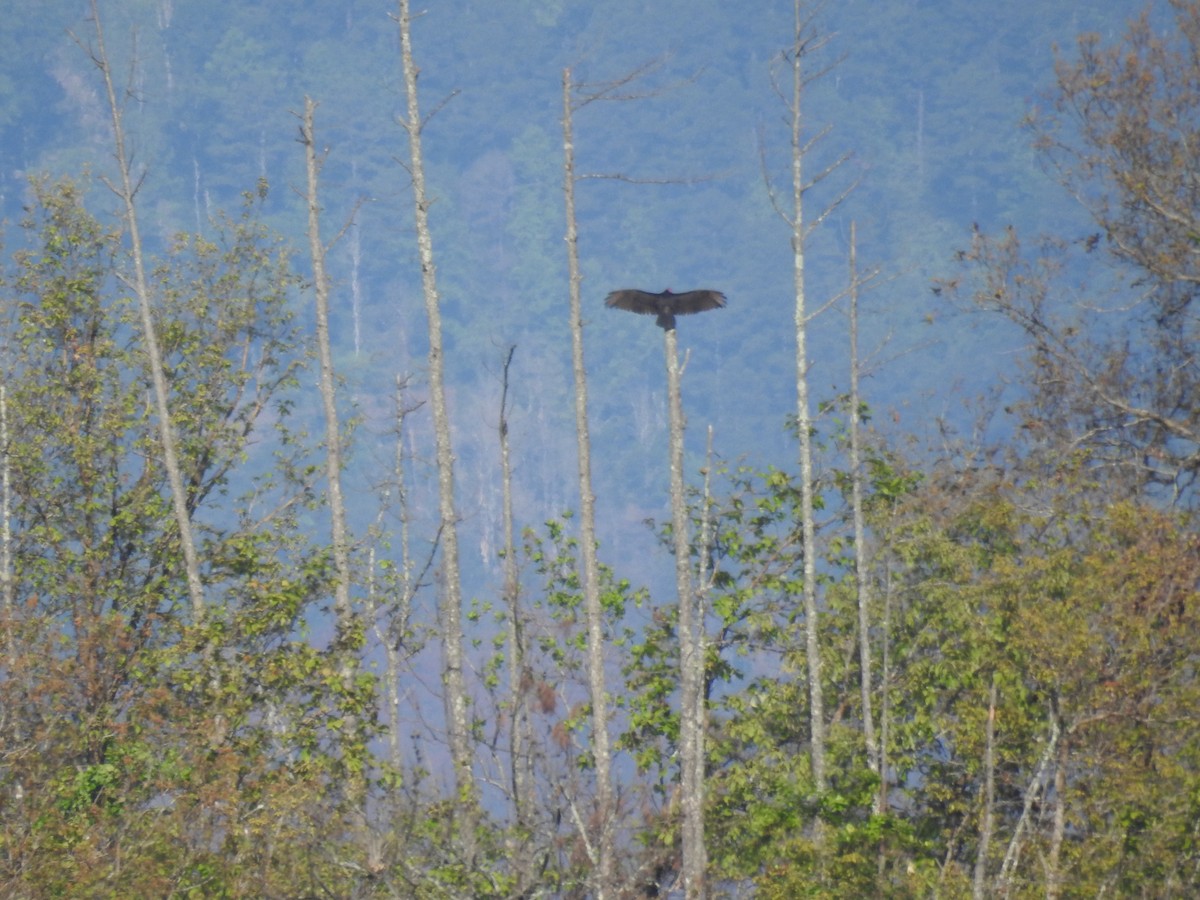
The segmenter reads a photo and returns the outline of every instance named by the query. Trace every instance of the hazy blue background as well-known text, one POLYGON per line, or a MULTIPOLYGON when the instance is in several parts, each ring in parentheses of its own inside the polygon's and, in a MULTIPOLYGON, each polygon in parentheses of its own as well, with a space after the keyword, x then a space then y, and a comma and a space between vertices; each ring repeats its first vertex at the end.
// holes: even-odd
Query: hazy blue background
MULTIPOLYGON (((721 455, 788 467, 795 454, 783 421, 795 409, 789 228, 772 211, 761 164, 787 193, 787 110, 771 89, 780 49, 790 44, 791 3, 704 0, 510 0, 502 2, 429 2, 413 29, 425 113, 441 106, 424 133, 435 245, 443 300, 460 503, 473 592, 488 591, 496 561, 499 503, 495 429, 502 353, 515 342, 512 439, 521 526, 576 506, 562 194, 561 75, 567 65, 582 82, 612 80, 649 61, 659 63, 641 87, 657 94, 635 102, 592 104, 577 116, 576 145, 579 171, 691 182, 642 186, 591 179, 579 184, 580 247, 585 267, 586 338, 604 554, 630 576, 653 582, 670 568, 640 520, 666 514, 666 456, 661 334, 650 319, 604 310, 601 298, 614 287, 722 289, 730 307, 680 322, 692 463, 699 465, 704 427, 712 423, 721 455)), ((930 293, 930 279, 952 273, 954 250, 967 244, 971 226, 1085 234, 1084 216, 1039 168, 1019 122, 1052 82, 1053 46, 1068 53, 1082 30, 1114 38, 1141 6, 1133 3, 1018 0, 1001 6, 968 0, 849 0, 830 4, 817 20, 830 42, 813 63, 841 62, 807 94, 808 134, 832 126, 806 165, 811 174, 846 152, 851 157, 809 201, 809 218, 853 181, 859 186, 813 236, 808 257, 810 304, 819 305, 846 285, 849 222, 857 222, 860 266, 881 268, 881 285, 864 298, 865 350, 890 340, 865 391, 892 432, 926 435, 939 415, 962 420, 962 401, 1002 381, 1017 342, 995 322, 953 312, 930 293)), ((132 92, 127 123, 146 179, 140 196, 144 232, 159 243, 178 230, 209 230, 209 217, 267 177, 271 223, 300 249, 305 246, 297 120, 306 93, 318 100, 318 139, 330 148, 322 183, 327 238, 363 203, 333 254, 337 362, 363 421, 351 466, 358 526, 375 516, 374 477, 393 455, 387 433, 395 374, 412 373, 415 397, 422 396, 425 325, 406 171, 407 144, 394 116, 403 108, 394 6, 385 2, 121 0, 102 4, 110 55, 132 92)), ((9 1, 0 18, 0 215, 18 221, 32 173, 104 176, 112 171, 108 113, 96 70, 68 31, 92 41, 85 3, 50 0, 33 6, 9 1)), ((830 398, 847 385, 845 316, 834 308, 811 328, 814 397, 830 398)), ((433 518, 432 446, 422 412, 412 435, 424 515, 433 518)), ((96 210, 117 208, 96 180, 96 210)))

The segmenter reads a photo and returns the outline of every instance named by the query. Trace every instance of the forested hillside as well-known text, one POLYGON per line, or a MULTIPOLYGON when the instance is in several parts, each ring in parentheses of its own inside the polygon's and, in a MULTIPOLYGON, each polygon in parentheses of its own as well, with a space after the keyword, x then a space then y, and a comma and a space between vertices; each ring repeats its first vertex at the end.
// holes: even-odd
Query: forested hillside
POLYGON ((165 0, 54 1, 8 17, 0 37, 0 246, 0 893, 7 897, 1174 897, 1200 893, 1200 413, 1194 301, 1200 280, 1200 2, 1012 4, 1004 13, 970 2, 727 3, 536 0, 508 3, 175 3, 165 0), (721 290, 681 301, 609 291, 721 290))

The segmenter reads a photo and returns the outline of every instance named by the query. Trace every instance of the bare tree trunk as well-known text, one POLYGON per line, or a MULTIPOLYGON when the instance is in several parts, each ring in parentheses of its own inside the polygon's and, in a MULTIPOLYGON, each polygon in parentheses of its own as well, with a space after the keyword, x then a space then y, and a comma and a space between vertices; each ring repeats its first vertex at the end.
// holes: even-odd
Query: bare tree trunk
POLYGON ((706 463, 703 475, 703 504, 699 542, 699 560, 695 592, 696 604, 695 650, 698 660, 699 685, 695 696, 696 772, 695 779, 701 789, 701 817, 699 832, 704 853, 704 864, 707 868, 707 844, 703 843, 705 832, 704 801, 707 794, 706 767, 709 686, 707 669, 708 645, 706 625, 707 595, 712 585, 713 562, 712 557, 714 524, 711 488, 711 477, 713 465, 713 428, 711 424, 707 428, 706 451, 706 463))
POLYGON ((335 396, 335 384, 329 327, 329 285, 325 265, 326 249, 320 238, 320 208, 318 198, 318 177, 320 166, 315 147, 314 119, 316 103, 306 95, 301 130, 306 159, 308 232, 316 305, 316 336, 319 365, 319 386, 325 423, 326 443, 326 472, 328 485, 333 557, 336 575, 334 607, 340 644, 344 644, 353 627, 350 593, 351 576, 345 510, 341 479, 342 467, 340 429, 335 396))
POLYGON ((194 624, 202 623, 205 613, 204 593, 191 522, 188 495, 184 485, 177 452, 177 441, 170 415, 169 392, 153 314, 153 306, 147 281, 135 199, 140 180, 135 185, 126 148, 121 104, 117 100, 112 74, 105 47, 97 0, 90 0, 97 45, 91 58, 102 74, 112 118, 116 161, 119 169, 120 185, 105 182, 122 201, 134 268, 134 277, 131 287, 138 301, 144 348, 152 383, 164 468, 172 496, 173 508, 180 539, 194 624))
MULTIPOLYGON (((350 597, 352 578, 341 473, 343 469, 340 426, 337 410, 329 322, 329 282, 325 266, 326 248, 321 240, 318 177, 321 165, 315 146, 315 101, 306 95, 301 125, 301 141, 305 149, 307 224, 315 299, 316 338, 319 366, 319 386, 325 423, 325 458, 333 557, 335 570, 334 609, 336 624, 335 648, 339 679, 348 697, 353 691, 357 662, 356 655, 360 641, 350 597)), ((345 789, 352 810, 359 815, 365 814, 364 808, 366 787, 359 768, 352 765, 350 782, 345 789)), ((347 713, 344 733, 353 744, 358 736, 358 717, 347 713)), ((366 750, 360 746, 355 752, 366 750)))
POLYGON ((474 853, 474 832, 478 819, 478 795, 473 773, 461 613, 462 604, 453 467, 454 460, 445 397, 443 347, 439 300, 431 234, 428 221, 429 202, 426 191, 421 141, 424 124, 420 116, 417 86, 418 70, 413 60, 409 0, 399 0, 398 19, 403 69, 407 98, 407 114, 399 120, 409 136, 410 168, 413 189, 415 224, 428 324, 430 400, 434 422, 438 475, 442 579, 439 616, 442 634, 443 662, 442 680, 449 748, 463 820, 462 837, 469 866, 474 853))
MULTIPOLYGON (((878 744, 879 787, 875 804, 876 813, 881 816, 887 813, 889 804, 889 767, 888 750, 890 713, 889 696, 890 672, 890 635, 892 594, 891 571, 890 565, 885 568, 882 622, 882 640, 880 675, 880 721, 878 744)), ((884 844, 881 840, 877 861, 877 872, 882 877, 885 871, 887 862, 884 844)))
POLYGON ((1065 835, 1067 782, 1066 775, 1070 751, 1070 740, 1064 737, 1059 744, 1054 776, 1054 796, 1052 827, 1046 865, 1047 873, 1046 896, 1047 900, 1055 900, 1062 895, 1063 877, 1061 867, 1061 851, 1065 835))
POLYGON ((530 849, 534 822, 535 800, 530 759, 532 736, 527 697, 529 676, 526 659, 516 553, 507 413, 510 368, 516 346, 510 348, 504 361, 498 432, 499 438, 502 486, 502 509, 504 552, 504 593, 507 616, 508 668, 510 714, 509 748, 511 785, 514 809, 514 827, 509 830, 509 856, 516 882, 516 894, 523 896, 530 885, 532 865, 530 849))
POLYGON ((664 331, 668 394, 672 523, 678 603, 678 630, 680 661, 680 729, 679 746, 682 805, 682 873, 685 897, 689 900, 704 898, 706 861, 704 840, 703 765, 698 756, 702 745, 698 738, 698 718, 703 671, 703 659, 698 650, 696 612, 696 599, 692 589, 688 516, 683 474, 685 425, 681 397, 681 368, 677 354, 676 329, 669 326, 664 331))
POLYGON ((802 141, 803 53, 801 7, 800 0, 794 0, 795 36, 791 55, 793 87, 791 117, 792 211, 791 217, 795 300, 797 423, 799 446, 803 556, 803 603, 805 612, 806 646, 810 708, 810 754, 814 790, 823 794, 827 788, 825 765, 825 731, 817 599, 814 500, 814 476, 808 374, 807 339, 808 310, 806 306, 804 197, 807 187, 803 174, 804 145, 802 141))
POLYGON ((856 265, 856 224, 851 221, 849 259, 850 273, 849 302, 850 336, 850 397, 849 401, 850 461, 853 523, 855 538, 855 556, 860 664, 860 679, 864 740, 868 765, 873 774, 880 774, 879 754, 876 742, 872 705, 872 662, 870 644, 870 589, 863 504, 863 468, 861 455, 859 409, 858 294, 859 281, 856 265))
POLYGON ((400 771, 403 764, 400 735, 401 675, 403 661, 410 653, 406 647, 409 637, 413 602, 419 583, 410 549, 410 521, 408 505, 404 444, 406 416, 417 408, 405 404, 406 379, 400 375, 395 375, 395 451, 391 484, 386 493, 394 491, 399 520, 399 564, 396 574, 395 590, 397 599, 388 606, 385 621, 378 620, 378 604, 373 583, 375 567, 371 564, 372 585, 368 595, 376 632, 384 651, 386 680, 383 689, 387 711, 389 760, 396 771, 400 771))
MULTIPOLYGON (((12 565, 11 490, 11 462, 8 417, 8 401, 6 385, 0 383, 0 601, 3 605, 3 617, 5 636, 5 665, 10 683, 24 667, 18 666, 15 612, 15 588, 12 565)), ((0 725, 6 725, 4 738, 18 747, 23 739, 21 717, 13 707, 8 713, 0 712, 0 725)), ((23 783, 15 781, 10 794, 18 805, 24 794, 23 783)), ((11 696, 14 700, 18 693, 15 688, 11 696)))
POLYGON ((17 672, 16 658, 14 608, 14 582, 12 568, 11 495, 11 463, 8 421, 8 403, 6 385, 0 383, 0 600, 3 604, 4 619, 7 624, 5 631, 9 673, 17 672))
MULTIPOLYGON (((853 524, 860 666, 860 683, 863 731, 866 759, 869 770, 880 778, 880 789, 876 794, 874 806, 877 815, 883 815, 886 793, 886 784, 882 746, 876 739, 872 697, 872 662, 870 630, 871 585, 863 504, 864 486, 864 470, 861 446, 860 415, 860 360, 858 340, 858 298, 860 283, 857 267, 856 223, 852 221, 850 225, 849 276, 848 299, 849 303, 850 373, 849 418, 851 498, 853 524)), ((886 867, 886 844, 882 839, 878 845, 877 872, 882 878, 886 867)))
POLYGON ((890 718, 889 687, 891 674, 890 633, 893 594, 890 567, 886 575, 882 630, 883 638, 880 679, 881 686, 880 721, 878 748, 880 787, 877 803, 877 811, 881 814, 887 812, 889 804, 889 791, 888 757, 890 718))
POLYGON ((595 531, 595 499, 592 487, 586 372, 584 360, 581 290, 582 278, 579 261, 574 191, 575 179, 572 115, 572 83, 570 69, 565 69, 563 79, 564 190, 566 216, 566 237, 569 271, 570 319, 574 379, 580 501, 580 535, 585 613, 588 639, 588 676, 592 713, 592 737, 596 784, 596 816, 600 830, 596 855, 596 896, 601 899, 616 897, 614 837, 614 808, 611 770, 612 756, 608 732, 608 704, 604 668, 603 625, 595 531))
POLYGON ((997 895, 1007 897, 1011 893, 1013 876, 1018 860, 1025 829, 1028 825, 1033 806, 1042 788, 1046 772, 1056 752, 1061 733, 1060 722, 1056 707, 1051 710, 1049 739, 1035 771, 1025 791, 1022 812, 1013 831, 1001 868, 997 881, 997 895))
POLYGON ((984 766, 985 782, 983 804, 977 854, 974 868, 973 895, 974 900, 982 900, 986 895, 986 878, 987 860, 994 824, 995 727, 997 696, 997 682, 995 673, 992 673, 985 736, 985 747, 984 766))

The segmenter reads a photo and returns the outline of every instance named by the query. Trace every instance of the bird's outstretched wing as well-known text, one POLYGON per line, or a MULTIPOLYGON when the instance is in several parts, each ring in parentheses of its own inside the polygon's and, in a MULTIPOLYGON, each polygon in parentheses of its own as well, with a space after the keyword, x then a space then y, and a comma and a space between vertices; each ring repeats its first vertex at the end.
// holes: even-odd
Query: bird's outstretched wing
POLYGON ((672 295, 674 306, 673 313, 678 314, 690 314, 726 307, 726 299, 723 293, 713 290, 694 290, 678 294, 672 295))
POLYGON ((604 303, 607 307, 625 310, 641 314, 658 314, 661 310, 662 295, 636 289, 621 289, 609 293, 604 303))
POLYGON ((726 299, 723 293, 713 290, 695 290, 676 294, 669 291, 658 293, 649 292, 637 289, 623 289, 610 292, 605 301, 607 307, 621 309, 641 314, 692 314, 712 309, 721 308, 726 305, 726 299))

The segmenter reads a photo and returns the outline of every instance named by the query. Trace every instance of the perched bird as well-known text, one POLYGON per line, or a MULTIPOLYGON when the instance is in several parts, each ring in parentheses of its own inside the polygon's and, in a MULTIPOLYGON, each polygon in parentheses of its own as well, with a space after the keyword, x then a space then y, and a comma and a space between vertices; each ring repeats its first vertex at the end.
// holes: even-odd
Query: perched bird
POLYGON ((669 289, 658 294, 636 289, 623 289, 609 293, 605 301, 607 307, 625 310, 641 314, 653 314, 657 316, 656 324, 666 331, 675 328, 675 315, 691 314, 727 306, 724 293, 713 290, 694 290, 676 294, 669 289))

